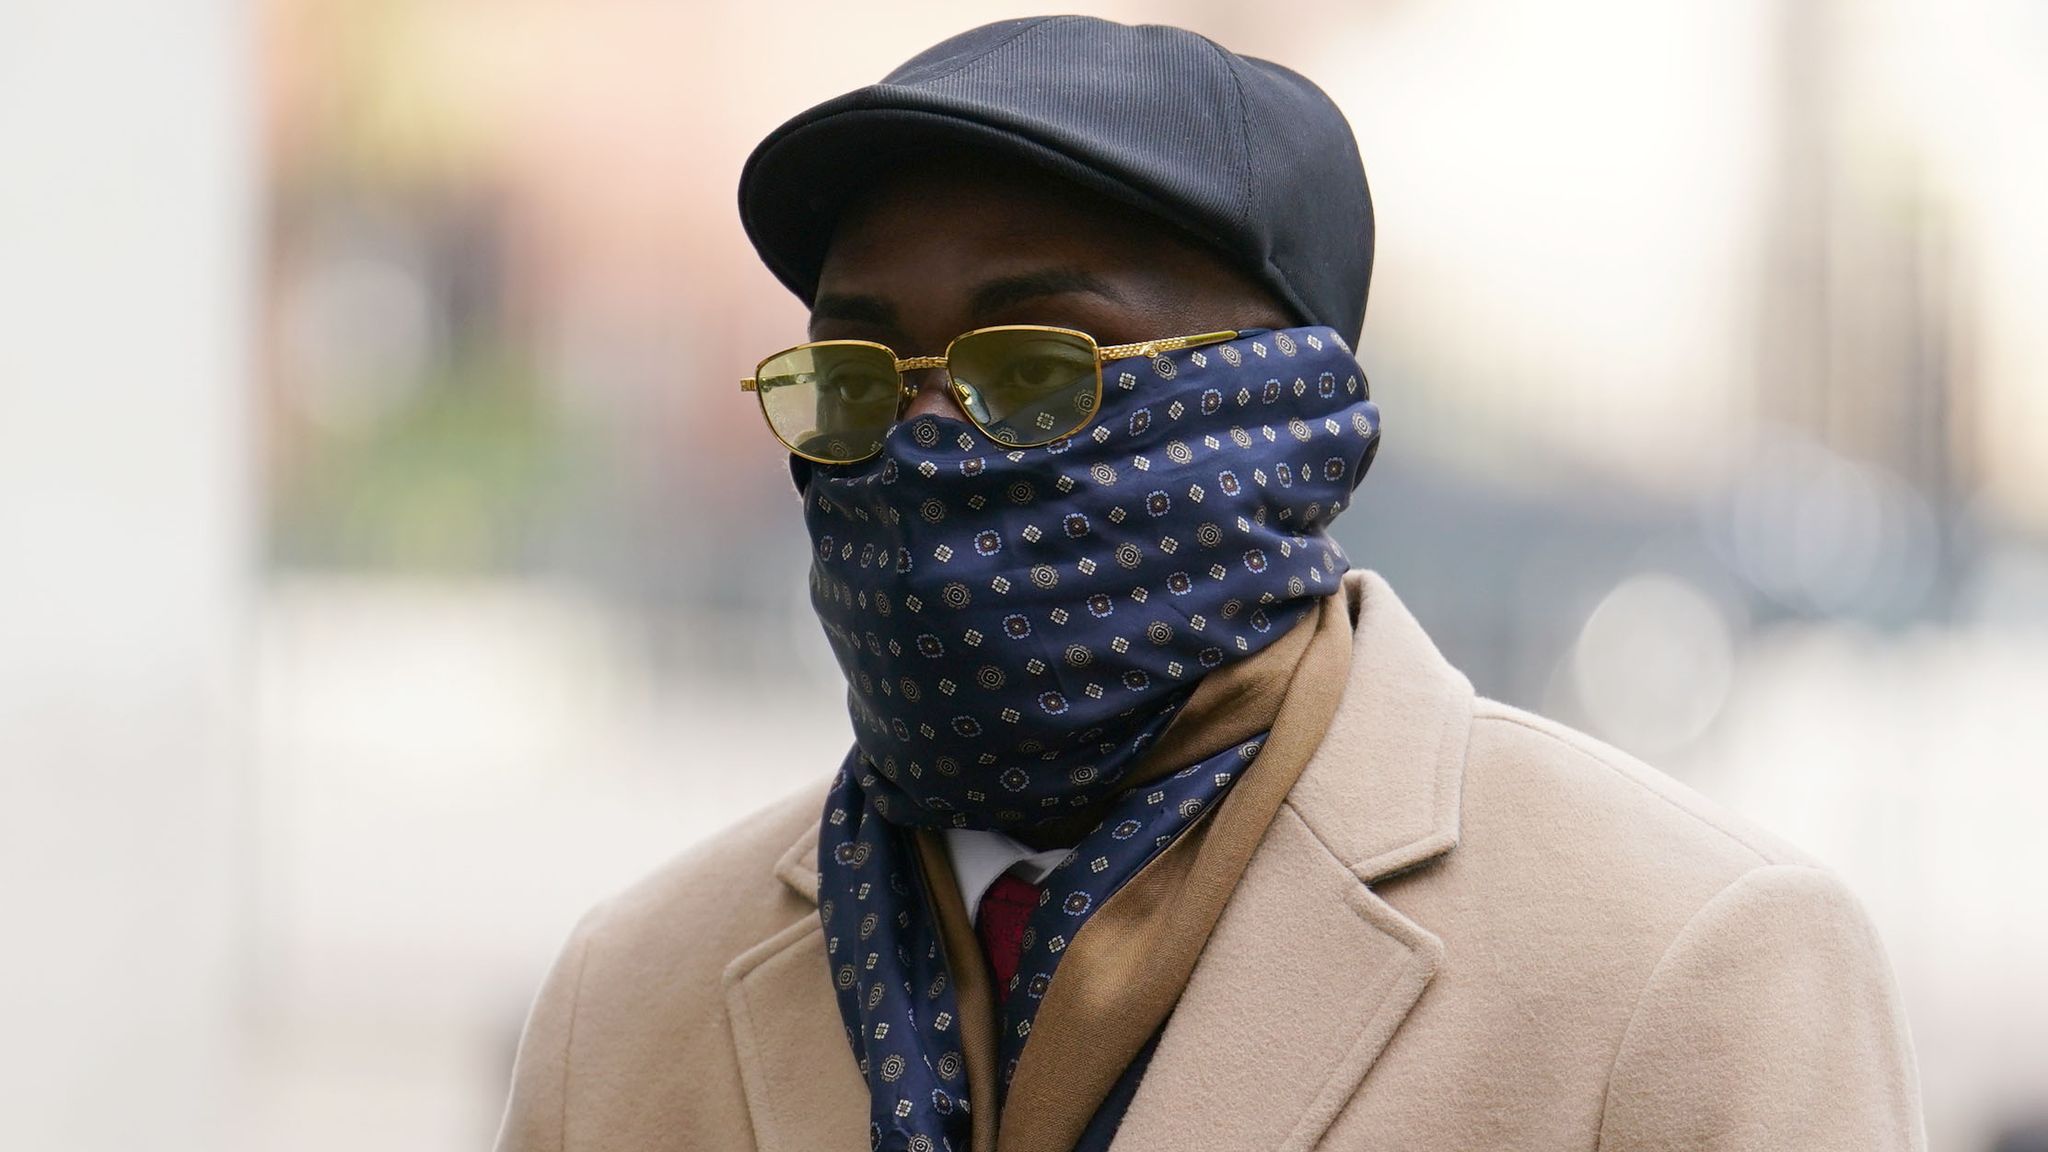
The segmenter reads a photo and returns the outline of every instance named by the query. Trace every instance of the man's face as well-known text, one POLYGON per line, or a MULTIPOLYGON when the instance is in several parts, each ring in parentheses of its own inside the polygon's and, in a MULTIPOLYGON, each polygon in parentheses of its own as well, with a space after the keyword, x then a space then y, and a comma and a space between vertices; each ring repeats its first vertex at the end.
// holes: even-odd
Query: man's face
MULTIPOLYGON (((827 253, 810 322, 811 339, 862 339, 886 344, 902 357, 942 354, 953 337, 973 329, 1006 324, 1044 324, 1081 330, 1107 345, 1215 330, 1289 327, 1288 313, 1264 288, 1170 228, 1137 212, 1027 168, 990 161, 955 161, 905 172, 872 192, 843 217, 827 253)), ((965 418, 936 370, 910 374, 920 391, 904 413, 965 418)))

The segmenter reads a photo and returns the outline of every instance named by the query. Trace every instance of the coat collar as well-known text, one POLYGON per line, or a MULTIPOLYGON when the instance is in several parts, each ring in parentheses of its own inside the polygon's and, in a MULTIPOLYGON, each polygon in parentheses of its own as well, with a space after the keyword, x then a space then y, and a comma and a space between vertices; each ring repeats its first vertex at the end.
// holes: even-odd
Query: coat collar
POLYGON ((813 822, 778 859, 774 869, 776 876, 814 906, 818 903, 820 878, 818 870, 817 855, 819 827, 813 822))
POLYGON ((1422 994, 1442 959, 1442 942, 1371 891, 1370 884, 1427 862, 1455 848, 1473 692, 1468 682, 1446 663, 1382 578, 1367 572, 1348 575, 1343 586, 1355 612, 1353 663, 1337 713, 1234 891, 1166 1029, 1113 1145, 1117 1152, 1155 1152, 1196 1146, 1216 1152, 1311 1148, 1318 1143, 1422 994))
POLYGON ((1328 733, 1286 801, 1335 858, 1360 880, 1369 883, 1408 870, 1452 849, 1458 841, 1461 790, 1474 693, 1467 679, 1448 664, 1387 583, 1375 573, 1364 571, 1347 574, 1343 587, 1355 614, 1353 662, 1344 694, 1328 733))
MULTIPOLYGON (((1353 661, 1337 716, 1254 855, 1202 955, 1114 1143, 1118 1152, 1195 1147, 1219 1151, 1311 1147, 1319 1140, 1424 991, 1442 957, 1441 941, 1376 895, 1369 885, 1434 859, 1455 847, 1473 690, 1436 649, 1384 580, 1370 572, 1352 572, 1343 581, 1355 618, 1353 661)), ((784 1145, 770 1137, 803 1112, 818 1113, 820 1101, 753 1089, 783 1078, 777 1068, 815 1063, 814 1046, 845 1043, 821 965, 768 961, 817 940, 798 926, 741 957, 726 973, 731 1004, 818 1003, 801 1034, 786 1026, 770 1030, 784 1042, 762 1045, 760 1034, 737 1037, 749 1098, 763 1151, 784 1145)), ((815 826, 778 858, 776 876, 812 903, 818 899, 815 826)))

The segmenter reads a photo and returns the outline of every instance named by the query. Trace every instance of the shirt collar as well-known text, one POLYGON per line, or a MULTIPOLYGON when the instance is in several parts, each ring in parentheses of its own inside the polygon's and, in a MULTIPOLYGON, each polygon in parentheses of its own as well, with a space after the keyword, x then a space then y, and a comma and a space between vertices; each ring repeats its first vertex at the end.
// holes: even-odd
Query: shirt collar
POLYGON ((1014 870, 1021 879, 1037 885, 1071 851, 1067 847, 1037 851, 998 831, 953 828, 944 830, 945 844, 953 871, 971 922, 977 918, 979 905, 986 892, 1001 876, 1014 870))

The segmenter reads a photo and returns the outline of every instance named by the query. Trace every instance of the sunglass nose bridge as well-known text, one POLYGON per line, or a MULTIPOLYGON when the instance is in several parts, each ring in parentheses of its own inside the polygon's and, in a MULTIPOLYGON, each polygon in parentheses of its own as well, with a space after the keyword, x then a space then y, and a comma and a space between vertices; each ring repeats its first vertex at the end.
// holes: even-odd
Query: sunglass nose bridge
POLYGON ((925 414, 972 421, 976 418, 967 411, 969 401, 962 393, 960 384, 951 377, 943 357, 929 357, 907 362, 914 366, 901 372, 904 399, 898 413, 899 420, 925 414))

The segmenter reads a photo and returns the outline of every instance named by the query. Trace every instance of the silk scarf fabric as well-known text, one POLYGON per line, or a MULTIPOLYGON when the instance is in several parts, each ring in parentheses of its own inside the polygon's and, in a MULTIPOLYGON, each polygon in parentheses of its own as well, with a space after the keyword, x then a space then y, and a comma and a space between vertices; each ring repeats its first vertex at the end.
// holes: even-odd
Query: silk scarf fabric
POLYGON ((968 423, 926 415, 894 427, 877 457, 849 466, 792 461, 813 546, 810 598, 845 678, 858 755, 848 765, 882 818, 898 826, 1027 828, 1106 801, 1205 673, 1254 654, 1280 636, 1306 605, 1335 589, 1349 561, 1323 530, 1346 505, 1378 446, 1379 420, 1360 367, 1332 329, 1308 328, 1247 334, 1231 342, 1104 365, 1104 397, 1095 421, 1075 435, 1040 447, 1004 451, 968 423))
MULTIPOLYGON (((871 1145, 889 1152, 968 1152, 972 1122, 959 1006, 936 925, 921 904, 927 889, 910 842, 886 826, 871 838, 854 838, 850 857, 867 857, 848 871, 871 877, 828 898, 836 907, 820 912, 828 925, 844 923, 837 903, 849 899, 858 912, 850 935, 828 929, 826 947, 844 1018, 852 1010, 850 1037, 871 1087, 871 1145)), ((1044 881, 1039 908, 1032 916, 1009 999, 999 1011, 997 1101, 1001 1099, 1068 942, 1095 909, 1197 820, 1259 752, 1256 739, 1214 755, 1157 783, 1133 789, 1112 805, 1101 827, 1075 847, 1044 881)), ((826 820, 845 824, 853 813, 832 806, 826 820)))
POLYGON ((900 830, 909 826, 1030 827, 1080 809, 1102 820, 1062 866, 1061 888, 1026 956, 1037 956, 1001 1025, 1002 1067, 1013 1069, 1066 944, 1098 906, 1214 805, 1257 751, 1256 740, 1212 753, 1166 780, 1126 789, 1119 786, 1207 672, 1261 652, 1333 589, 1349 562, 1321 531, 1346 502, 1377 447, 1378 419, 1355 361, 1330 329, 1249 333, 1228 344, 1106 366, 1103 411, 1080 435, 1039 448, 999 452, 967 424, 925 416, 891 430, 881 456, 854 466, 794 465, 815 547, 812 599, 847 679, 857 740, 829 795, 820 842, 821 910, 841 1013, 870 1090, 877 1148, 967 1150, 971 1106, 949 967, 932 920, 929 888, 900 830))
POLYGON ((1341 592, 1325 599, 1314 616, 1258 655, 1208 676, 1132 776, 1136 786, 1148 783, 1208 749, 1227 747, 1269 727, 1259 756, 1212 808, 1096 908, 1060 955, 1059 976, 1047 989, 1007 1090, 996 1131, 996 1006, 941 835, 921 829, 914 836, 946 952, 952 958, 975 1115, 974 1148, 999 1152, 1066 1152, 1107 1145, 1137 1085, 1147 1051, 1178 1001, 1213 928, 1279 808, 1327 731, 1349 674, 1352 640, 1350 605, 1341 592))

